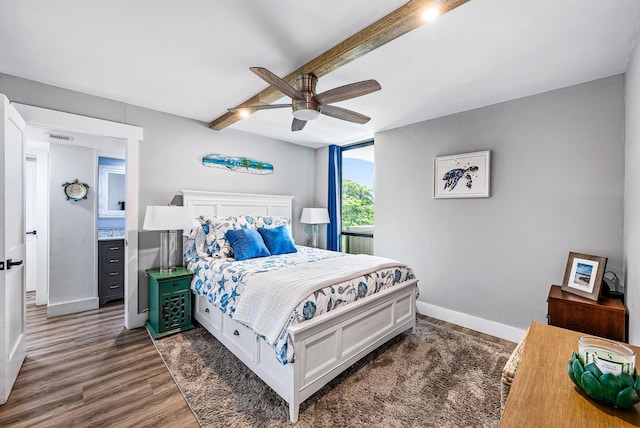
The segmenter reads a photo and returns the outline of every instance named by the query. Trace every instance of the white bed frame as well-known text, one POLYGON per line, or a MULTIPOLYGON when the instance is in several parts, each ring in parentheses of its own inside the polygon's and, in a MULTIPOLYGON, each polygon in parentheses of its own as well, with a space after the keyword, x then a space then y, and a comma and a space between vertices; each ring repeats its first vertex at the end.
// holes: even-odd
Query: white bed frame
MULTIPOLYGON (((417 279, 413 279, 309 320, 292 326, 288 329, 295 351, 295 362, 283 365, 278 361, 271 346, 257 336, 252 330, 233 320, 201 296, 195 295, 195 319, 224 345, 289 404, 289 415, 291 422, 297 422, 300 404, 338 375, 366 355, 402 332, 415 327, 416 317, 416 289, 417 279)), ((189 207, 193 218, 202 215, 263 215, 292 217, 292 196, 227 193, 182 190, 184 206, 189 207)))

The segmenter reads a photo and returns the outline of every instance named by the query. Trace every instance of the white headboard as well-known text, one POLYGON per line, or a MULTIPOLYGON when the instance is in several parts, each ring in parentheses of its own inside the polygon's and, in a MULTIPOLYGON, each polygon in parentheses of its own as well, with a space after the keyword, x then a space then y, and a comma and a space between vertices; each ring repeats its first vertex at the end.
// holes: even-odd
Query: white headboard
POLYGON ((241 215, 284 216, 292 219, 292 204, 293 196, 234 193, 204 191, 182 190, 183 198, 183 205, 189 208, 191 218, 195 221, 201 215, 229 216, 236 215, 241 215))

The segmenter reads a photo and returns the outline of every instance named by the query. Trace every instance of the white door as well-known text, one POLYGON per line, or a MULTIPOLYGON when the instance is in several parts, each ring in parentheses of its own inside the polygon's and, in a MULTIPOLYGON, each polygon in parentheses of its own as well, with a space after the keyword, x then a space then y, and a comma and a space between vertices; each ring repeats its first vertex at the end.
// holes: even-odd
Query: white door
POLYGON ((24 215, 25 211, 24 190, 24 163, 25 123, 6 97, 0 93, 0 161, 0 312, 0 375, 0 404, 5 404, 26 355, 26 336, 25 332, 26 318, 25 273, 25 238, 24 215))

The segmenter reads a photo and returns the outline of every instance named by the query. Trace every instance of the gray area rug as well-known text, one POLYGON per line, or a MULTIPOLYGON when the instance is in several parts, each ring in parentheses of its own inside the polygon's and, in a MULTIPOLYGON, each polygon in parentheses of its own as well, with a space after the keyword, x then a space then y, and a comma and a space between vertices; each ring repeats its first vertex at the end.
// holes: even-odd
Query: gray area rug
MULTIPOLYGON (((498 425, 500 414, 500 374, 514 346, 509 347, 439 325, 418 316, 416 333, 406 332, 364 358, 301 404, 299 420, 294 426, 305 427, 494 427, 498 425)), ((287 403, 282 399, 201 326, 192 330, 155 341, 156 347, 201 425, 205 427, 271 427, 290 426, 287 403)))

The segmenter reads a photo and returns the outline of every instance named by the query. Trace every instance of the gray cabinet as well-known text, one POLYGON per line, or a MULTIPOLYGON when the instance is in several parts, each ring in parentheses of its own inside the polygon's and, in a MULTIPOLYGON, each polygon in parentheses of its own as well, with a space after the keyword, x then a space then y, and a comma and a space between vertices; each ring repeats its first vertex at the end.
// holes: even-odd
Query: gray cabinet
POLYGON ((99 304, 102 305, 110 301, 124 298, 124 239, 116 239, 114 240, 102 240, 98 242, 98 284, 99 304))

